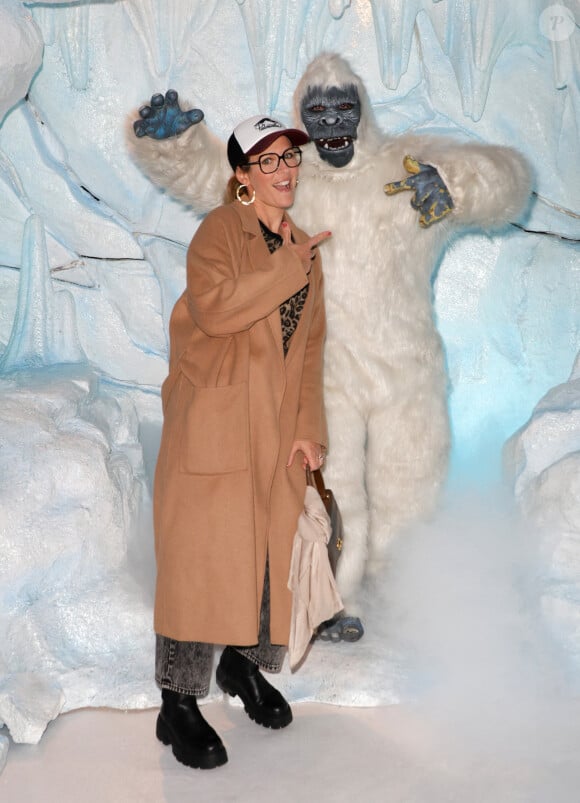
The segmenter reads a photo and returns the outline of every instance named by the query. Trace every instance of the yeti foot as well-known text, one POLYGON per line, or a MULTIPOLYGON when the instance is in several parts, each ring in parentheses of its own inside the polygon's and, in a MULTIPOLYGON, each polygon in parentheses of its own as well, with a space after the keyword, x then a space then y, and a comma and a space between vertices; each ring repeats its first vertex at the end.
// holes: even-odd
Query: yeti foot
POLYGON ((322 623, 318 628, 316 632, 316 638, 325 641, 337 642, 341 641, 354 642, 359 640, 364 635, 364 629, 360 619, 352 616, 338 614, 338 615, 322 623))

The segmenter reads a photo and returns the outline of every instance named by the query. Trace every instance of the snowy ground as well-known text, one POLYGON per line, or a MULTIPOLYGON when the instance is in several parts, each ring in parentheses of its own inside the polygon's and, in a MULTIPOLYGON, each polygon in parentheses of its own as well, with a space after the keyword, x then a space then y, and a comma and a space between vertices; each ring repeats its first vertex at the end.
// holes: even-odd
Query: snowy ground
POLYGON ((0 784, 0 799, 20 802, 45 800, 76 801, 82 784, 84 801, 176 801, 194 793, 197 800, 268 800, 274 788, 277 800, 351 800, 435 803, 452 800, 493 803, 576 803, 580 771, 580 698, 572 653, 556 638, 542 609, 548 581, 542 557, 543 539, 531 529, 519 527, 502 492, 495 487, 483 495, 465 491, 462 499, 449 502, 436 522, 411 534, 396 545, 381 591, 370 589, 365 637, 355 645, 315 644, 303 667, 293 677, 286 668, 274 681, 295 704, 296 722, 286 733, 274 734, 250 724, 239 707, 223 701, 215 688, 204 712, 225 738, 231 761, 225 769, 205 774, 181 768, 154 738, 154 712, 77 711, 60 717, 49 725, 39 745, 12 745, 0 784), (320 699, 334 705, 298 702, 320 699))
POLYGON ((204 713, 221 734, 230 757, 227 766, 208 772, 191 770, 176 762, 170 752, 154 738, 156 712, 78 711, 58 718, 38 746, 13 746, 6 771, 0 776, 0 799, 14 803, 174 803, 192 799, 200 803, 232 802, 323 803, 386 803, 577 803, 580 784, 580 704, 564 701, 539 704, 531 715, 496 705, 483 716, 479 701, 474 700, 458 722, 424 706, 413 705, 366 708, 342 708, 311 703, 294 706, 295 721, 282 733, 256 727, 240 709, 218 701, 207 706, 204 713))

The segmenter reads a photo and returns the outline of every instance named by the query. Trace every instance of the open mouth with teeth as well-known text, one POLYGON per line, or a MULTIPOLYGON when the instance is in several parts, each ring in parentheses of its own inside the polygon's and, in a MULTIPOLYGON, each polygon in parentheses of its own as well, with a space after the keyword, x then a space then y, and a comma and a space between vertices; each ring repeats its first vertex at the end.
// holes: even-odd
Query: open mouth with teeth
POLYGON ((334 151, 339 151, 347 148, 352 145, 353 138, 348 136, 339 136, 341 137, 327 138, 320 138, 315 140, 317 147, 325 150, 334 151))

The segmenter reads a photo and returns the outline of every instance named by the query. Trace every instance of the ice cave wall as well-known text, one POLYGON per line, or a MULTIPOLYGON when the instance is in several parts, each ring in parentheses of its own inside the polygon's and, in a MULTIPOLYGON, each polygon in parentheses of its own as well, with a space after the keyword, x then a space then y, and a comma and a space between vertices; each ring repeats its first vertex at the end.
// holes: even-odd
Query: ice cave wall
POLYGON ((562 638, 580 645, 578 574, 570 569, 569 548, 578 532, 578 491, 570 468, 580 449, 568 437, 578 404, 577 377, 551 396, 569 377, 580 343, 580 229, 579 92, 580 88, 579 3, 447 0, 127 0, 27 3, 5 0, 0 3, 0 334, 1 407, 0 569, 0 718, 19 741, 36 741, 52 715, 82 705, 146 706, 157 699, 150 678, 152 565, 149 521, 150 484, 160 417, 158 390, 166 370, 168 315, 184 281, 184 251, 199 220, 152 186, 128 159, 123 140, 125 117, 154 93, 172 87, 206 113, 207 123, 224 138, 237 120, 263 109, 290 121, 292 90, 309 59, 322 50, 338 50, 363 77, 382 127, 395 133, 415 126, 520 147, 534 167, 537 194, 526 228, 560 233, 561 238, 513 229, 492 237, 477 231, 457 239, 445 253, 434 286, 438 321, 447 352, 456 478, 498 477, 502 444, 513 434, 505 464, 523 508, 540 524, 549 505, 566 521, 566 533, 547 559, 553 574, 545 608, 564 612, 562 638), (537 401, 546 395, 553 404, 550 421, 558 445, 548 462, 534 464, 529 454, 542 452, 546 405, 537 401), (538 501, 540 484, 549 495, 535 515, 526 499, 538 501), (561 555, 567 582, 553 569, 561 555), (549 482, 548 473, 556 463, 560 479, 549 482), (106 617, 97 604, 106 598, 106 617))
MULTIPOLYGON (((5 234, 0 245, 0 345, 8 343, 14 322, 25 220, 34 212, 43 222, 53 285, 72 294, 71 310, 57 317, 77 313, 74 326, 87 359, 112 376, 139 384, 160 385, 165 369, 167 313, 183 282, 183 250, 198 222, 185 210, 152 187, 127 158, 122 131, 125 116, 156 91, 172 87, 205 111, 208 124, 224 138, 237 119, 263 108, 289 120, 293 86, 310 57, 324 48, 345 54, 365 79, 381 124, 391 132, 421 126, 516 146, 525 152, 536 170, 535 190, 558 206, 578 210, 578 29, 538 0, 519 3, 413 0, 340 2, 324 0, 217 0, 162 3, 157 0, 27 4, 5 0, 3 13, 19 36, 3 56, 14 79, 1 108, 7 113, 0 129, 0 220, 5 234)), ((578 348, 578 249, 561 240, 514 231, 494 238, 478 232, 454 242, 442 262, 435 287, 437 312, 448 355, 455 459, 474 468, 490 455, 496 471, 500 444, 527 419, 538 397, 568 375, 578 348)), ((580 221, 543 202, 535 202, 528 227, 578 236, 580 221)), ((56 350, 45 356, 50 363, 68 359, 56 350)), ((576 2, 567 6, 569 15, 577 11, 576 2)))

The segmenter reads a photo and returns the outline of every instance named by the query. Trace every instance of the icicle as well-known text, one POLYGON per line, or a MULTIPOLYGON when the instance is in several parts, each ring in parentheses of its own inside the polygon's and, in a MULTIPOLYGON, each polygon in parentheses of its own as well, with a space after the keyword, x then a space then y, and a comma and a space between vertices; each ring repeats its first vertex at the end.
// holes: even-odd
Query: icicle
POLYGON ((551 47, 553 64, 554 84, 557 89, 564 89, 567 85, 569 80, 571 56, 568 42, 560 42, 552 40, 550 43, 551 47))
POLYGON ((59 37, 59 41, 71 84, 76 90, 84 90, 87 86, 89 71, 89 60, 92 49, 89 43, 90 15, 90 0, 80 0, 79 5, 69 8, 68 15, 64 17, 64 24, 59 37))
POLYGON ((34 367, 46 364, 50 350, 50 335, 53 325, 52 307, 49 301, 51 292, 50 277, 43 223, 38 216, 32 215, 27 219, 24 229, 22 253, 22 263, 16 313, 10 339, 0 362, 0 369, 4 371, 24 366, 34 367))
POLYGON ((33 6, 31 10, 34 18, 42 31, 43 39, 45 46, 51 46, 55 44, 57 38, 56 21, 57 18, 53 8, 47 7, 42 7, 33 6))
POLYGON ((161 17, 158 0, 142 0, 138 3, 129 2, 124 5, 124 10, 143 44, 143 50, 149 62, 149 68, 153 75, 163 75, 167 72, 169 64, 169 48, 167 40, 168 30, 166 19, 161 17))
MULTIPOLYGON (((203 36, 203 29, 217 12, 221 20, 225 17, 220 8, 221 0, 204 0, 202 4, 197 0, 190 0, 190 6, 185 21, 181 7, 176 4, 172 5, 173 13, 174 45, 173 50, 177 57, 177 64, 181 66, 190 63, 192 46, 203 36)), ((237 13, 232 3, 232 11, 228 12, 228 17, 237 13)), ((167 5, 165 0, 161 0, 163 8, 167 5)))
POLYGON ((41 218, 32 214, 27 220, 24 229, 22 253, 22 263, 16 313, 9 342, 0 360, 0 373, 20 368, 38 367, 65 362, 78 362, 86 359, 78 340, 72 298, 67 291, 60 291, 58 301, 53 291, 47 253, 44 227, 41 218))
POLYGON ((19 175, 11 160, 0 149, 0 181, 6 184, 30 214, 32 211, 33 207, 31 202, 27 195, 19 175))
POLYGON ((55 359, 50 361, 53 362, 70 364, 88 362, 82 347, 78 335, 76 321, 76 309, 73 295, 67 290, 62 289, 54 292, 55 302, 55 307, 57 314, 58 325, 53 327, 52 336, 52 353, 55 359))
POLYGON ((340 19, 344 13, 345 10, 351 6, 351 0, 328 0, 328 8, 331 15, 336 19, 340 19))
POLYGON ((277 104, 283 70, 293 77, 296 73, 298 52, 305 26, 304 3, 300 0, 283 0, 273 5, 270 0, 255 0, 250 4, 242 0, 237 0, 244 24, 255 75, 259 110, 271 113, 277 104))
MULTIPOLYGON (((350 2, 341 10, 342 3, 338 0, 311 0, 306 10, 302 36, 306 58, 308 62, 322 51, 328 48, 327 42, 329 27, 333 20, 339 18, 338 13, 343 14, 345 9, 350 7, 350 2)), ((293 77, 297 76, 298 53, 296 48, 295 53, 293 73, 287 68, 286 72, 293 77)), ((302 42, 298 42, 299 47, 302 42)))
POLYGON ((526 9, 522 4, 508 3, 503 0, 482 0, 476 4, 468 0, 448 0, 443 4, 431 7, 430 15, 444 51, 450 58, 461 94, 464 113, 475 121, 480 119, 484 110, 493 71, 499 55, 510 44, 516 41, 532 41, 536 36, 534 29, 538 19, 541 0, 532 0, 526 9))
POLYGON ((424 5, 423 0, 391 0, 388 4, 381 0, 370 0, 375 24, 378 55, 380 64, 382 81, 389 89, 395 89, 398 85, 402 74, 407 70, 412 42, 413 32, 417 15, 424 5))
POLYGON ((560 4, 551 4, 540 14, 539 21, 540 32, 550 42, 552 53, 555 88, 560 89, 567 87, 569 82, 573 80, 575 71, 574 57, 578 50, 577 44, 579 36, 575 17, 570 8, 560 4))
POLYGON ((197 0, 182 0, 178 3, 168 3, 164 0, 128 0, 123 6, 123 10, 143 45, 143 52, 148 62, 149 70, 153 76, 165 76, 171 74, 177 66, 182 66, 190 61, 191 53, 205 26, 214 14, 220 0, 204 0, 202 4, 197 0))

